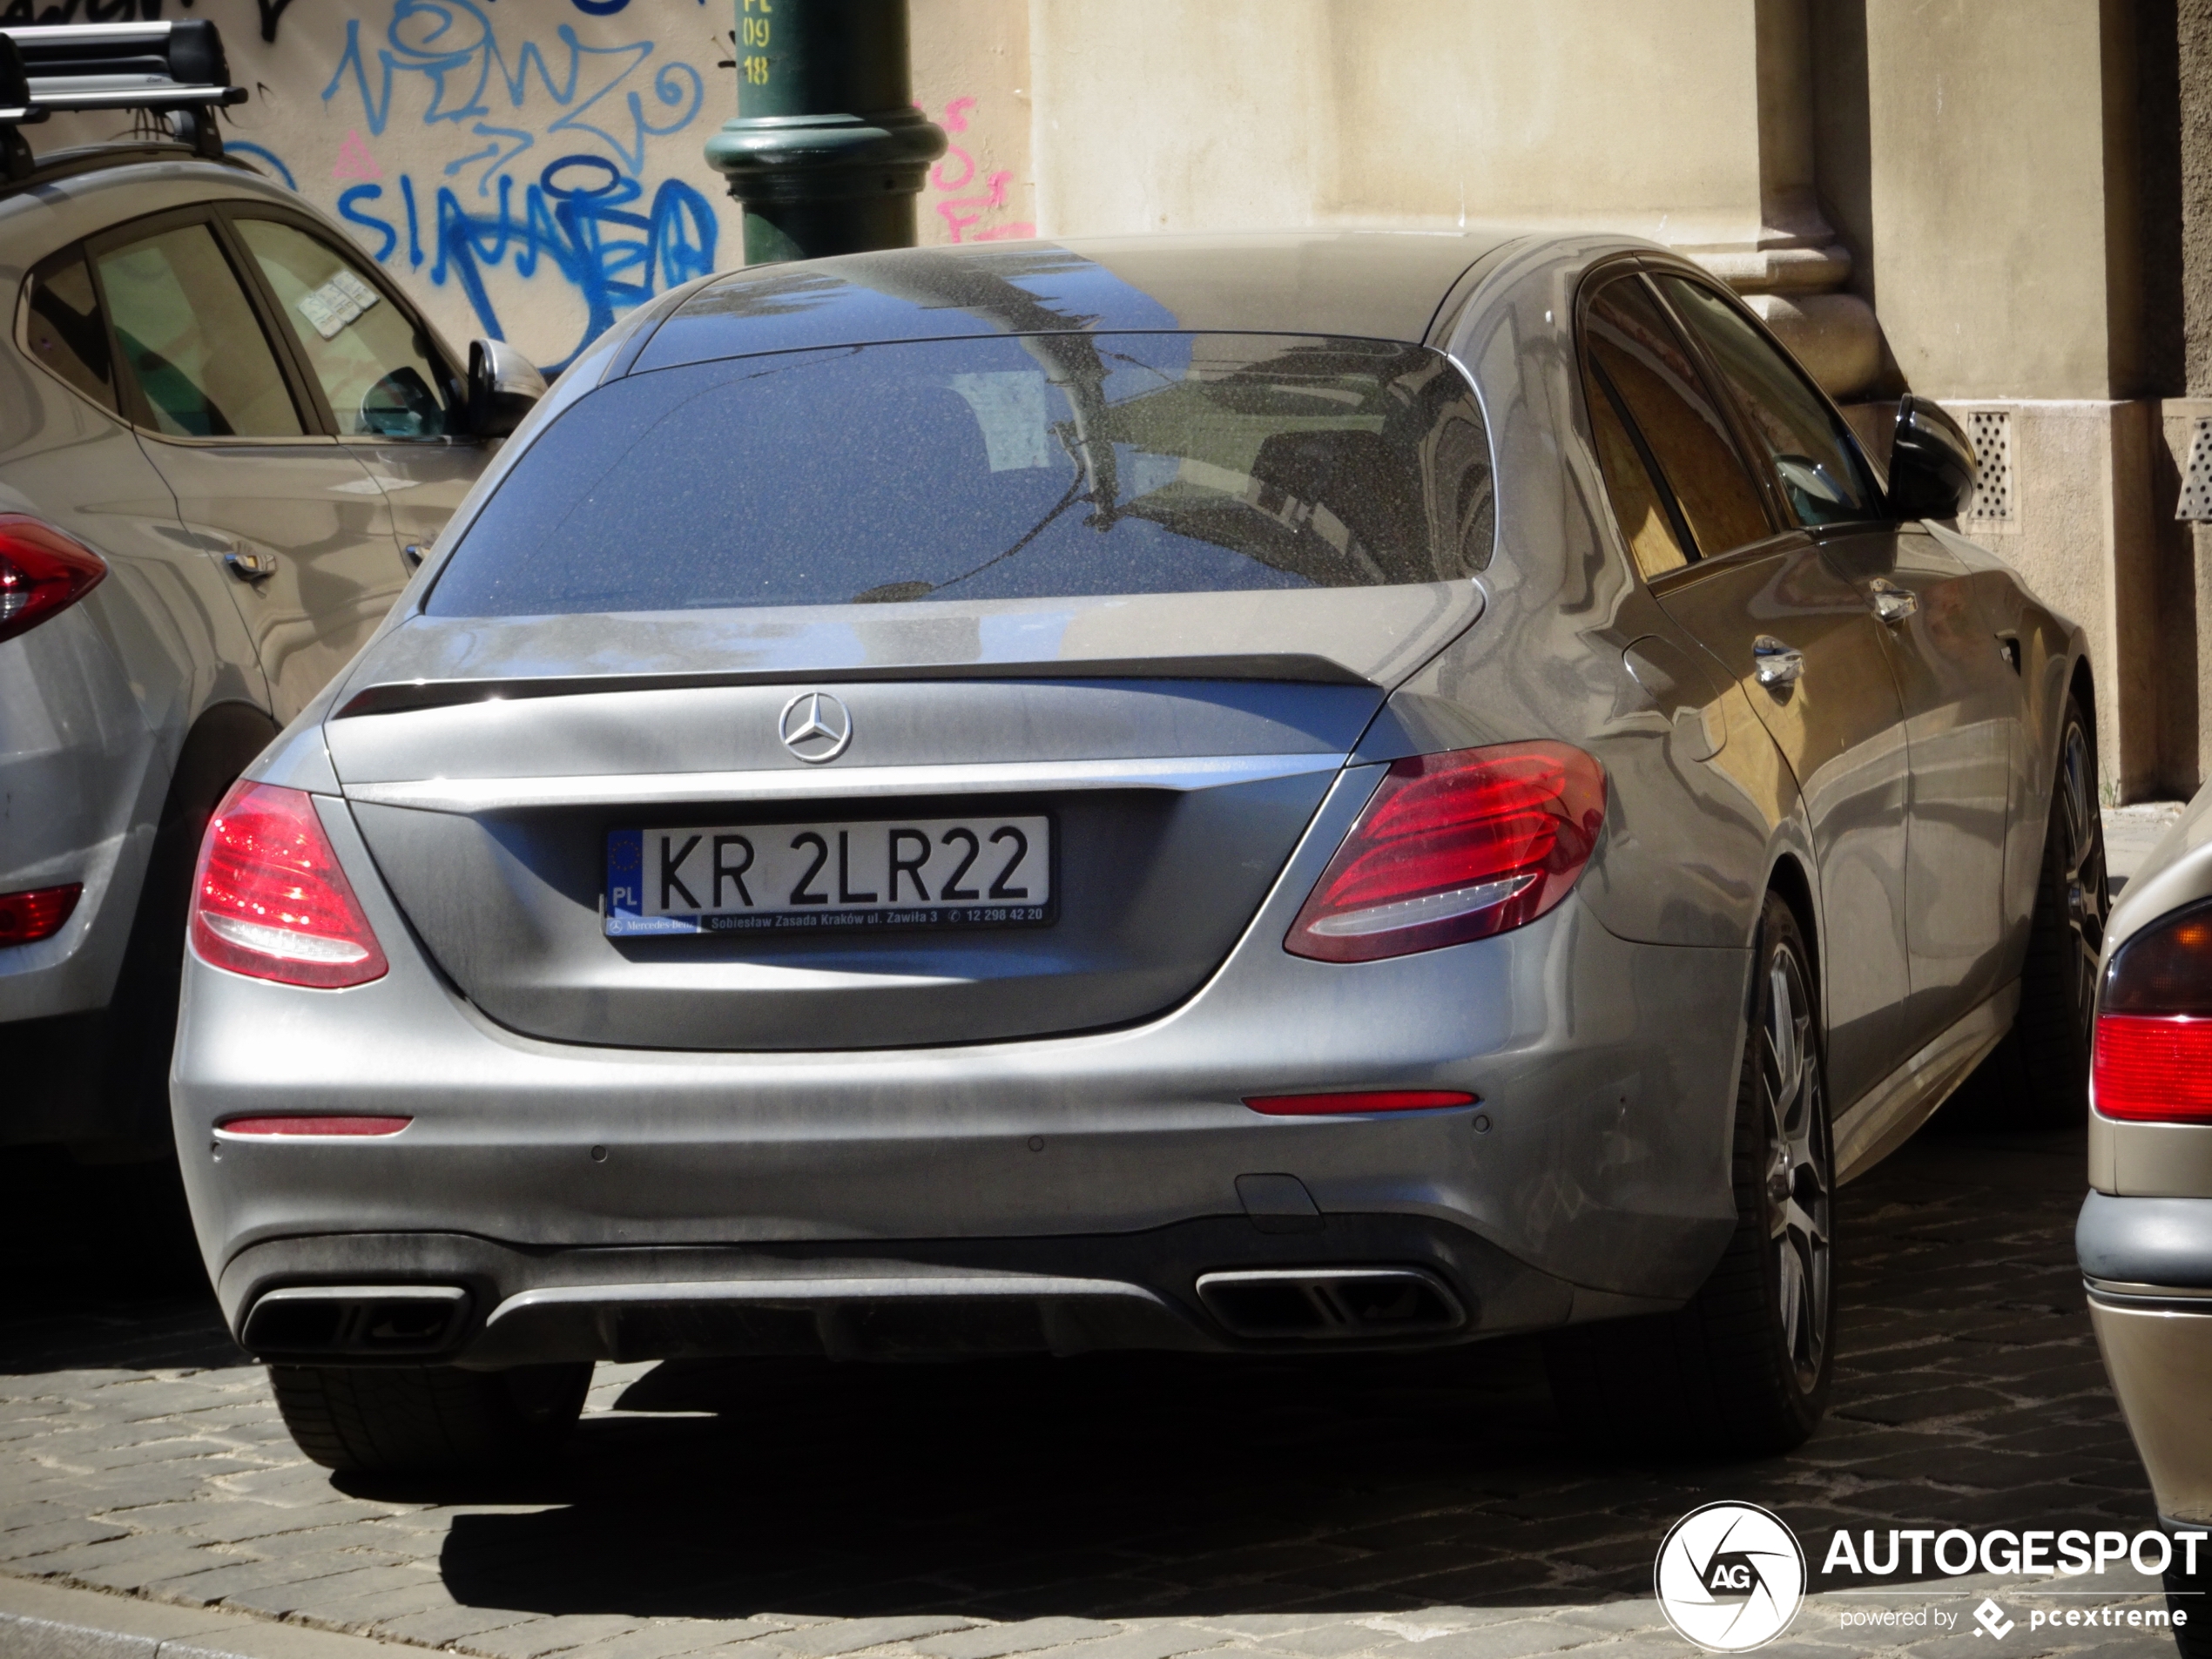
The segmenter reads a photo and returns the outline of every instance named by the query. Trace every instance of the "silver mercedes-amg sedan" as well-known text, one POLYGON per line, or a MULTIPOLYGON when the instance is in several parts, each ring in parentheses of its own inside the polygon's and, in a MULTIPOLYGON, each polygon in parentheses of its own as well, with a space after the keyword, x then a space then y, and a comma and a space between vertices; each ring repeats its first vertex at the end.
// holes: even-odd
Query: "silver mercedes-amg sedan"
POLYGON ((1801 1440, 1823 1412, 1836 1352, 1834 1191, 1906 1136, 2009 1033, 2021 1115, 2080 1115, 2104 889, 2084 640, 1999 561, 1944 527, 1973 484, 1972 448, 1934 406, 1906 398, 1878 461, 1746 309, 1690 264, 1626 239, 1468 233, 1010 244, 853 256, 710 278, 638 312, 570 369, 464 503, 381 631, 226 799, 202 849, 174 1074, 174 1119, 202 1246, 226 1311, 311 1456, 356 1471, 495 1456, 538 1446, 575 1418, 593 1359, 736 1354, 877 1359, 1139 1348, 1240 1352, 1417 1348, 1541 1330, 1562 1410, 1595 1432, 1764 1452, 1801 1440))

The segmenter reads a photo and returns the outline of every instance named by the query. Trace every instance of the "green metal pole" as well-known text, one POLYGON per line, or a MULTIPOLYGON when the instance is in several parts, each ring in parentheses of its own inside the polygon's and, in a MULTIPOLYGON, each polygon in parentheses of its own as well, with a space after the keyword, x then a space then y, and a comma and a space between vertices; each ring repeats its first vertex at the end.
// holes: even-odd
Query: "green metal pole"
POLYGON ((907 0, 735 0, 738 111, 706 145, 706 160, 725 176, 731 194, 743 204, 745 260, 754 265, 915 244, 915 202, 929 165, 947 149, 947 136, 911 104, 907 0))

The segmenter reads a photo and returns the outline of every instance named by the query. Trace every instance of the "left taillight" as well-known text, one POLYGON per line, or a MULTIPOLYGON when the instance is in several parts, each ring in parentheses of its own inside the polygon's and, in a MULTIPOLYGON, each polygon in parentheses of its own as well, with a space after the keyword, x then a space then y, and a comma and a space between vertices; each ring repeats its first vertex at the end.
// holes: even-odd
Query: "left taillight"
POLYGON ((2135 934, 2114 954, 2099 992, 2093 1069, 2094 1108, 2102 1116, 2130 1121, 2212 1123, 2212 905, 2198 905, 2175 912, 2135 934))
POLYGON ((0 514, 0 643, 25 632, 79 599, 105 577, 108 567, 98 554, 63 532, 37 519, 17 514, 0 514))
POLYGON ((206 962, 237 973, 288 984, 322 988, 343 988, 377 980, 389 967, 328 840, 309 794, 287 787, 242 782, 233 786, 209 824, 195 874, 190 933, 194 950, 206 962))
POLYGON ((1566 744, 1541 740, 1413 757, 1393 763, 1305 904, 1284 943, 1290 954, 1336 963, 1366 961, 1474 941, 1521 927, 1554 907, 1570 890, 1593 853, 1606 807, 1605 773, 1595 759, 1566 744))

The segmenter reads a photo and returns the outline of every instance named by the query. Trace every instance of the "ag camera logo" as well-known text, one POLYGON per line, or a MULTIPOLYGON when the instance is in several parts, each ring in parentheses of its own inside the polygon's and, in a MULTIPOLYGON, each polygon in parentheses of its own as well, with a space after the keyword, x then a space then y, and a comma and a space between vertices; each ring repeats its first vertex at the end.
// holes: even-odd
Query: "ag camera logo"
POLYGON ((1770 1642, 1788 1629, 1802 1603, 1807 1575, 1804 1555, 1793 1533, 1778 1517, 1755 1505, 1717 1501, 1691 1511, 1675 1524, 1661 1544, 1655 1569, 1655 1588, 1661 1609, 1677 1635, 1708 1652, 1743 1653, 1770 1642))

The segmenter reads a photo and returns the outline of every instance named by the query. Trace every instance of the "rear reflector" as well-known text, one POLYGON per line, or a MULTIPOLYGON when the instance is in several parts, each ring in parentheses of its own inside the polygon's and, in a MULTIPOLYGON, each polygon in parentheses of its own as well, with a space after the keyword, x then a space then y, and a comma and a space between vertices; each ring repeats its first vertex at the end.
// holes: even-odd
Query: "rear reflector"
POLYGON ((293 985, 325 988, 354 987, 383 977, 389 967, 321 826, 312 797, 299 790, 243 782, 233 786, 209 824, 194 880, 190 940, 201 960, 233 972, 293 985))
POLYGON ((1292 954, 1333 962, 1367 961, 1487 937, 1528 923, 1559 904, 1591 856, 1606 808, 1605 774, 1593 757, 1562 743, 1538 741, 1413 757, 1393 763, 1310 896, 1284 943, 1292 954))
POLYGON ((24 944, 45 939, 58 932, 71 916, 82 894, 82 884, 71 883, 54 887, 0 894, 0 947, 24 944))
POLYGON ((395 1135, 406 1128, 413 1120, 408 1116, 293 1115, 231 1118, 216 1123, 218 1132, 235 1136, 375 1136, 395 1135))
POLYGON ((22 634, 80 598, 104 578, 108 568, 98 554, 51 525, 24 515, 0 514, 0 642, 22 634))
POLYGON ((2104 1116, 2133 1121, 2212 1122, 2212 1017, 2101 1015, 2097 1022, 2094 1067, 2094 1109, 2104 1116))
POLYGON ((1330 1115, 1434 1109, 1477 1104, 1478 1096, 1464 1091, 1403 1089, 1247 1097, 1244 1103, 1251 1109, 1270 1115, 1330 1115))

